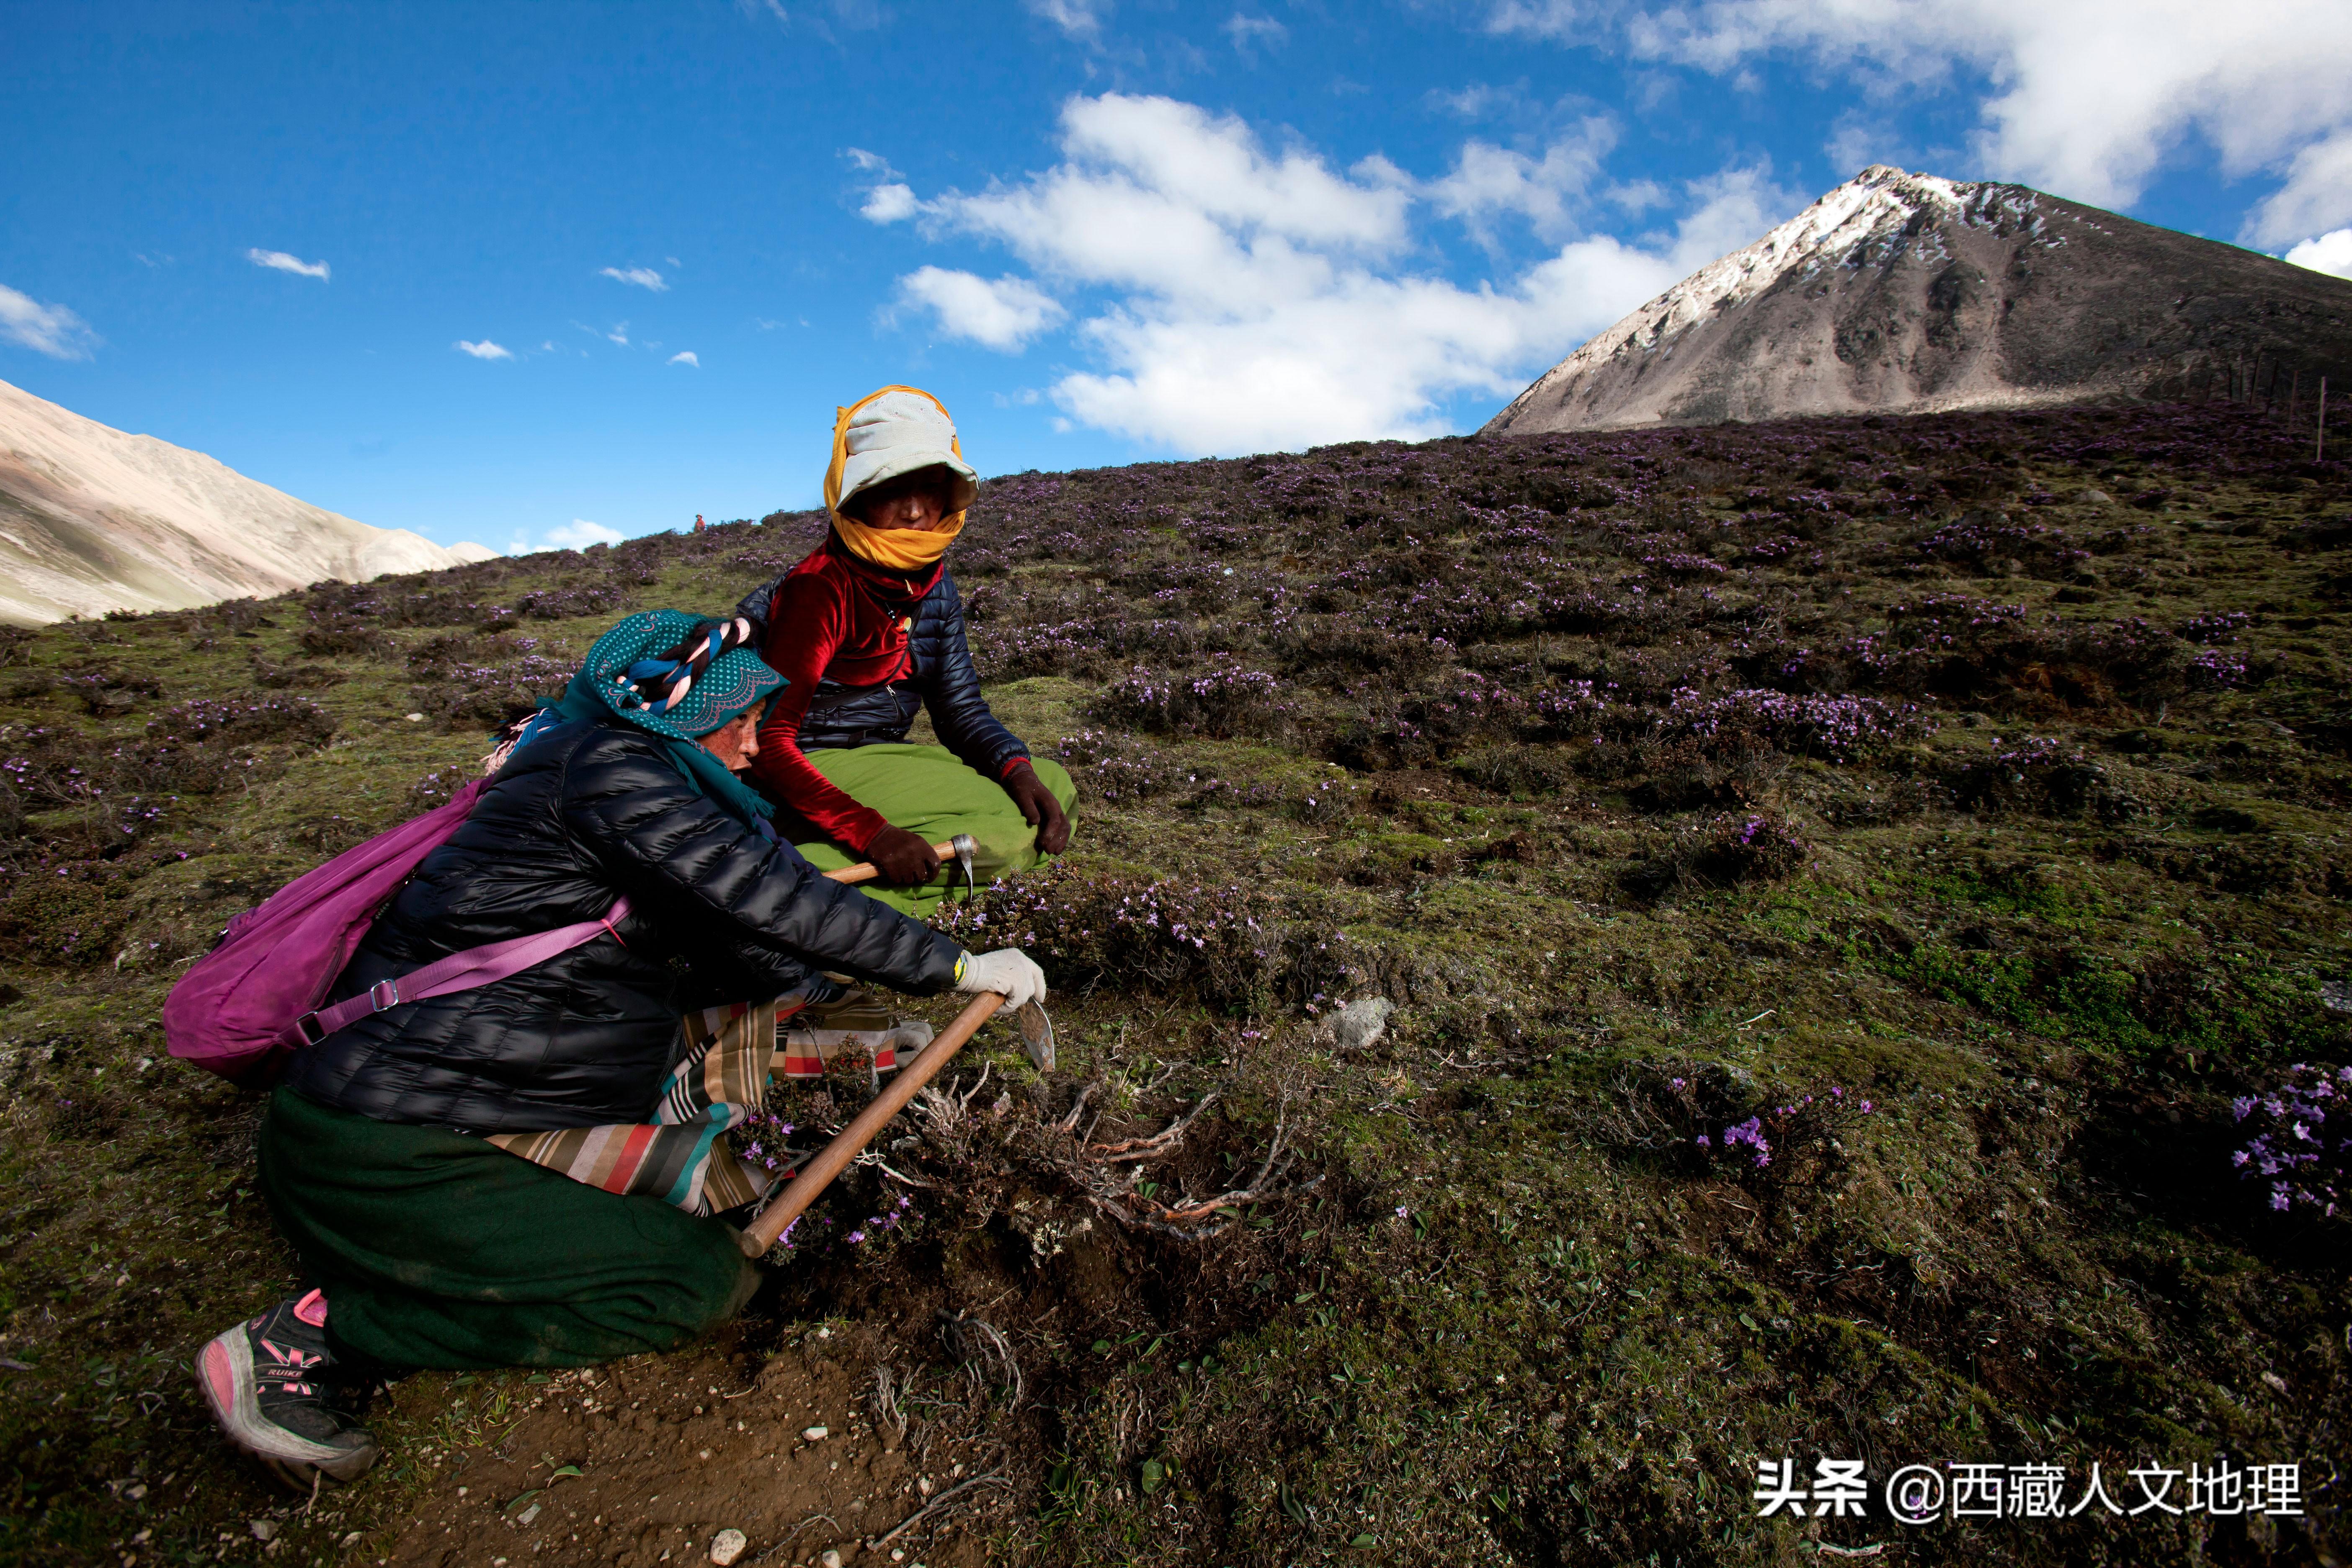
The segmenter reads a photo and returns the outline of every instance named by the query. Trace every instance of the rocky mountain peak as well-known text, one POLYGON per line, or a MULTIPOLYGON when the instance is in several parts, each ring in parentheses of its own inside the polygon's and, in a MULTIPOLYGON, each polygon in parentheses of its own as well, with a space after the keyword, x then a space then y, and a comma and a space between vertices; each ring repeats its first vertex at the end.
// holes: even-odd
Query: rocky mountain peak
POLYGON ((2011 407, 2097 399, 2263 392, 2331 370, 2352 373, 2352 284, 2225 245, 2165 230, 2016 184, 1956 181, 1883 164, 1871 166, 1753 243, 1703 268, 1602 331, 1536 382, 1484 428, 1495 435, 1830 414, 2011 407))

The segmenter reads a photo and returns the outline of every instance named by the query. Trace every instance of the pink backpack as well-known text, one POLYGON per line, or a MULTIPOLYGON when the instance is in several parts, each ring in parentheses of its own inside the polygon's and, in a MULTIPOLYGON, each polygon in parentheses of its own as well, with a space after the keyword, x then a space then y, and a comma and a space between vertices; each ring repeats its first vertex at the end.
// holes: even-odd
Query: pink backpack
POLYGON ((476 779, 444 805, 331 858, 231 921, 218 944, 175 984, 163 1006, 163 1023, 169 1053, 235 1081, 257 1086, 273 1081, 291 1050, 317 1042, 373 1011, 472 988, 511 975, 606 932, 629 911, 628 899, 620 897, 602 919, 483 945, 446 957, 331 1006, 319 1006, 374 921, 428 854, 456 834, 488 783, 476 779))

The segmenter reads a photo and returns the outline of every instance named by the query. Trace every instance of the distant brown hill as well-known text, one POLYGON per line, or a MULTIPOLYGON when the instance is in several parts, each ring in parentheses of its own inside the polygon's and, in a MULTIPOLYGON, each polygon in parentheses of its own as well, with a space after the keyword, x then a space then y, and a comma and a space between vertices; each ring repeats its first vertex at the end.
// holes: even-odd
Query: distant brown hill
POLYGON ((447 549, 408 531, 373 527, 306 502, 235 471, 205 454, 108 426, 0 382, 0 624, 37 624, 71 615, 192 606, 245 595, 269 595, 324 580, 362 581, 387 574, 427 571, 488 558, 494 553, 471 542, 447 549))
POLYGON ((1835 414, 1992 409, 2114 399, 2288 395, 2299 384, 2306 406, 2320 374, 2352 380, 2352 282, 2008 184, 1955 182, 1882 165, 1865 171, 1752 245, 1707 266, 1607 329, 1536 382, 1484 426, 1484 434, 1532 434, 1835 414))

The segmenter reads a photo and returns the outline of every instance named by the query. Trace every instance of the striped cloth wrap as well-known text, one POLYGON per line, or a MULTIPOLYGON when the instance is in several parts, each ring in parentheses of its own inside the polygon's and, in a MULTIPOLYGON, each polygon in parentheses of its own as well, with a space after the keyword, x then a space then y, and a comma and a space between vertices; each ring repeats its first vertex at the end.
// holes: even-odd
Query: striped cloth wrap
POLYGON ((856 991, 814 1006, 798 990, 767 1002, 733 1004, 688 1014, 680 1022, 687 1048, 661 1088, 651 1122, 489 1135, 486 1141, 515 1155, 615 1195, 654 1195, 690 1214, 706 1216, 757 1201, 795 1173, 798 1160, 772 1172, 740 1159, 725 1135, 762 1106, 776 1068, 789 1078, 821 1078, 826 1063, 851 1047, 872 1055, 874 1073, 895 1070, 898 1050, 919 1049, 932 1037, 927 1022, 894 1019, 877 999, 856 991))

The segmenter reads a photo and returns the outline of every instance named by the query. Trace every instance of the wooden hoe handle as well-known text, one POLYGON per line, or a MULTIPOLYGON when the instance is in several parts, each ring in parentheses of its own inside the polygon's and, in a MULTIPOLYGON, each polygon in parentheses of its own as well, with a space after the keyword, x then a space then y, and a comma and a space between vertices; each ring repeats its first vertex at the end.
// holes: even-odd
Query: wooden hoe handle
POLYGON ((819 1152, 739 1236, 745 1255, 757 1258, 772 1248, 784 1231, 855 1158, 1002 1006, 1004 996, 992 992, 977 994, 940 1036, 934 1038, 824 1149, 819 1152))
MULTIPOLYGON (((879 875, 879 868, 869 860, 823 873, 825 879, 846 884, 853 884, 873 879, 879 875)), ((956 857, 957 849, 953 840, 930 846, 940 861, 945 862, 956 857)))

